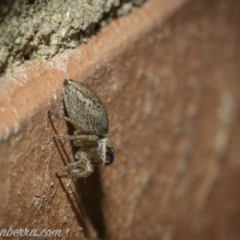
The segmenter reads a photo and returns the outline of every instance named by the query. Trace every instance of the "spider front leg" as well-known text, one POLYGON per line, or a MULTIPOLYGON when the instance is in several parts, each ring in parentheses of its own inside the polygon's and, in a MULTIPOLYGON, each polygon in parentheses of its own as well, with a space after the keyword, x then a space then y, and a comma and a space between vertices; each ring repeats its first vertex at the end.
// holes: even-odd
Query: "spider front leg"
POLYGON ((60 169, 55 172, 56 173, 58 177, 64 177, 60 175, 64 172, 68 172, 67 177, 69 177, 73 179, 74 180, 78 178, 85 178, 89 176, 93 171, 93 166, 88 158, 88 157, 87 153, 80 151, 78 151, 75 156, 76 159, 78 159, 78 161, 70 163, 70 164, 60 169))
POLYGON ((72 139, 74 145, 80 147, 88 146, 89 147, 97 147, 99 138, 97 135, 65 135, 63 136, 55 136, 54 139, 56 140, 71 141, 72 139))

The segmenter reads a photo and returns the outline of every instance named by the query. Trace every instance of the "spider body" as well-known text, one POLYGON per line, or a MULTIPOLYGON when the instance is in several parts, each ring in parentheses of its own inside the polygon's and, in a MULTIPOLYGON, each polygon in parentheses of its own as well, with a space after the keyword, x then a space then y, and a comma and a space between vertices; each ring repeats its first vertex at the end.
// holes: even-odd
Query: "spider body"
POLYGON ((93 91, 81 83, 65 79, 64 82, 64 90, 63 95, 64 103, 68 116, 56 115, 60 118, 73 125, 75 129, 74 135, 55 136, 55 140, 72 140, 74 145, 80 148, 75 155, 76 161, 56 171, 57 176, 61 176, 61 172, 68 172, 68 176, 74 179, 84 177, 88 177, 93 171, 94 167, 100 164, 109 165, 114 161, 114 149, 109 139, 105 136, 109 130, 109 122, 107 113, 105 108, 101 101, 93 91))

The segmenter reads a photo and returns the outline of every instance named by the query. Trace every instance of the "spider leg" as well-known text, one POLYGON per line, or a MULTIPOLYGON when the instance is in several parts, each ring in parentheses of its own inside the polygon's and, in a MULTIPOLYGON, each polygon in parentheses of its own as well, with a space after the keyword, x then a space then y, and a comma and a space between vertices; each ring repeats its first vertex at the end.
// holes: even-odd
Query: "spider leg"
POLYGON ((56 115, 52 114, 49 110, 49 116, 53 116, 52 115, 65 121, 73 125, 79 134, 80 133, 88 133, 89 131, 89 130, 88 126, 82 123, 69 118, 69 117, 59 114, 54 114, 56 115))
POLYGON ((99 138, 97 135, 65 135, 63 136, 55 136, 54 139, 56 140, 69 141, 73 140, 74 142, 72 143, 76 146, 81 147, 87 146, 90 147, 97 147, 99 138))
POLYGON ((70 163, 70 164, 60 169, 55 172, 56 173, 58 177, 62 177, 62 173, 64 172, 68 172, 67 177, 69 177, 73 179, 81 178, 84 177, 84 178, 89 176, 93 171, 93 166, 90 161, 89 162, 88 156, 85 152, 79 151, 78 151, 76 155, 77 155, 76 158, 79 159, 78 161, 70 163))
POLYGON ((57 135, 53 137, 57 140, 76 140, 76 142, 85 141, 98 141, 99 139, 100 138, 96 135, 63 135, 61 136, 57 135))

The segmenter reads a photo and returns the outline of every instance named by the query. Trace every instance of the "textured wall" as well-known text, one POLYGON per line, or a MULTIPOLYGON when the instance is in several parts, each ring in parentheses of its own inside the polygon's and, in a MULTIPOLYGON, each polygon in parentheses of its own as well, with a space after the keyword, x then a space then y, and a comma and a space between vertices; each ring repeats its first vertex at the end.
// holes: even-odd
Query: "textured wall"
POLYGON ((2 132, 2 141, 0 147, 0 203, 0 228, 16 227, 63 229, 64 238, 73 239, 78 236, 105 239, 190 239, 240 239, 240 193, 238 185, 240 181, 240 80, 240 28, 240 2, 236 0, 202 1, 191 1, 185 5, 179 1, 157 1, 151 0, 141 9, 124 18, 110 24, 107 29, 75 53, 69 52, 48 62, 28 66, 9 80, 20 78, 22 85, 11 85, 12 90, 9 94, 7 85, 1 91, 0 97, 1 109, 0 128, 2 132), (110 132, 109 137, 115 145, 116 153, 116 162, 107 168, 100 167, 87 179, 72 183, 67 179, 58 180, 54 174, 55 170, 63 166, 65 162, 71 161, 74 151, 68 143, 55 144, 52 139, 55 128, 60 135, 68 131, 66 124, 57 119, 53 119, 53 126, 47 117, 47 110, 57 111, 61 105, 61 97, 62 79, 70 77, 88 84, 98 94, 105 104, 110 117, 110 132))
POLYGON ((111 0, 57 0, 44 1, 38 0, 9 0, 0 2, 0 76, 6 73, 13 71, 15 67, 21 65, 24 61, 42 58, 49 58, 66 49, 72 48, 76 48, 80 43, 87 42, 88 37, 98 32, 100 28, 106 25, 114 18, 127 14, 135 7, 143 4, 144 0, 133 0, 129 1, 111 0))

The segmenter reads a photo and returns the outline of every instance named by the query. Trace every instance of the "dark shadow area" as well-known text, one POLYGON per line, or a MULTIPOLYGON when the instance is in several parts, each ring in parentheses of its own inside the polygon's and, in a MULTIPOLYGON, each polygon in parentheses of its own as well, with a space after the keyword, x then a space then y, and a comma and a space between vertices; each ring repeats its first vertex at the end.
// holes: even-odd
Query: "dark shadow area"
MULTIPOLYGON (((98 234, 97 237, 103 240, 106 236, 106 228, 103 215, 103 210, 101 205, 104 194, 103 192, 100 174, 99 168, 95 166, 94 172, 87 178, 80 178, 72 183, 74 183, 77 196, 75 196, 77 202, 78 200, 79 209, 81 209, 85 212, 86 216, 91 223, 92 227, 95 229, 98 234)), ((72 144, 72 158, 74 159, 75 154, 80 149, 72 144)), ((68 132, 71 136, 73 134, 74 128, 68 123, 68 132)), ((84 229, 87 236, 91 237, 88 229, 84 229)))
MULTIPOLYGON (((104 221, 103 212, 101 205, 103 195, 104 195, 102 187, 99 169, 95 168, 93 173, 86 179, 79 179, 73 182, 75 186, 73 193, 69 194, 69 191, 64 185, 59 177, 59 182, 62 188, 65 193, 68 200, 80 226, 83 230, 86 237, 91 237, 91 233, 90 233, 85 220, 86 219, 89 221, 98 234, 97 236, 101 239, 104 239, 106 236, 106 229, 104 221)), ((77 147, 72 145, 72 155, 70 158, 67 153, 62 142, 54 140, 55 144, 57 148, 63 162, 65 166, 73 159, 76 153, 80 149, 77 147)), ((48 114, 51 125, 56 135, 58 135, 58 132, 54 125, 50 111, 48 114)), ((67 123, 68 127, 68 134, 73 136, 74 129, 71 124, 67 123)))
POLYGON ((81 199, 81 203, 93 227, 97 232, 99 238, 104 239, 106 236, 106 228, 103 215, 103 210, 101 204, 104 193, 103 192, 102 186, 99 169, 95 167, 93 174, 84 181, 84 179, 79 179, 76 183, 75 181, 75 185, 77 192, 78 195, 79 193, 79 199, 81 199))
POLYGON ((57 178, 59 179, 59 182, 63 190, 64 191, 69 202, 73 211, 74 211, 76 218, 79 224, 84 230, 86 236, 90 235, 89 234, 87 227, 84 220, 84 216, 83 209, 82 210, 81 206, 77 200, 76 194, 75 196, 71 196, 69 193, 69 190, 65 188, 64 184, 62 183, 61 178, 57 178), (78 204, 75 204, 76 203, 78 204))

